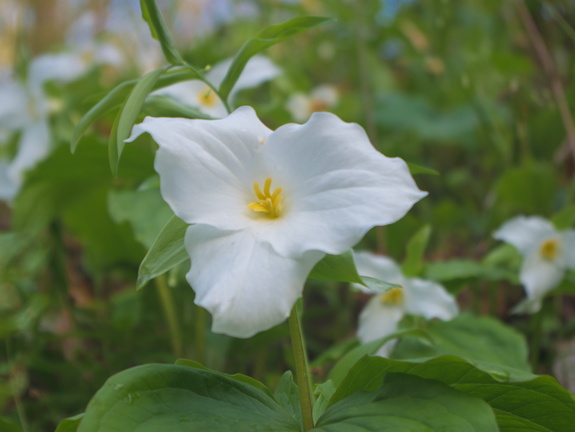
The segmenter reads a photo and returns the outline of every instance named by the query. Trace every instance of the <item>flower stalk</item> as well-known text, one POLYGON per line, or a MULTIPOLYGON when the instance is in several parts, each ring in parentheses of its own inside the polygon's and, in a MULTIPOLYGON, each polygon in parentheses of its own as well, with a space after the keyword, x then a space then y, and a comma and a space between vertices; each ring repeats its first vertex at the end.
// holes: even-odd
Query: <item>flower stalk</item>
POLYGON ((308 366, 300 319, 297 309, 297 303, 292 310, 288 321, 289 327, 295 366, 296 382, 298 389, 304 432, 314 428, 312 409, 312 395, 308 370, 308 366))

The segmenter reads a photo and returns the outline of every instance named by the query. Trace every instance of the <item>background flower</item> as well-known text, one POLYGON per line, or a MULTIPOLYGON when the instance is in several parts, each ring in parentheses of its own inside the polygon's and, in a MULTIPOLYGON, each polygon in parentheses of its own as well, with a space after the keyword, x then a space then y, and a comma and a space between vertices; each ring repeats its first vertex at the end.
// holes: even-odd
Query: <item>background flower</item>
POLYGON ((298 92, 291 95, 286 104, 286 108, 290 113, 295 121, 300 122, 306 121, 312 113, 316 112, 327 111, 337 104, 339 97, 338 91, 334 86, 328 85, 320 85, 312 90, 309 94, 298 92))
POLYGON ((541 307, 543 298, 548 292, 559 284, 563 278, 566 270, 575 268, 575 230, 558 231, 551 222, 541 217, 535 216, 531 217, 519 216, 507 222, 493 234, 495 238, 511 244, 525 257, 520 270, 520 280, 525 288, 527 295, 527 299, 519 304, 513 311, 518 312, 536 313, 541 307))
POLYGON ((244 106, 222 120, 192 120, 176 118, 147 118, 133 129, 132 139, 144 132, 149 132, 160 147, 154 165, 160 175, 162 195, 179 218, 192 225, 187 230, 185 244, 193 264, 187 278, 196 293, 196 302, 213 314, 213 331, 240 337, 247 337, 278 324, 287 318, 296 300, 300 296, 309 271, 326 253, 341 254, 357 243, 371 227, 395 222, 426 194, 418 189, 404 160, 384 156, 373 148, 364 130, 357 124, 346 123, 330 113, 316 113, 305 125, 287 124, 273 132, 260 122, 252 108, 244 106))
MULTIPOLYGON (((219 118, 224 117, 228 114, 223 103, 207 84, 198 80, 181 82, 154 92, 154 94, 163 95, 169 95, 181 103, 198 108, 203 112, 214 118, 219 118)), ((240 90, 255 87, 274 78, 280 73, 280 69, 270 60, 266 56, 258 55, 250 59, 239 77, 230 95, 231 101, 240 90)), ((232 62, 232 59, 228 59, 217 64, 206 73, 206 79, 218 88, 222 82, 232 62)))
MULTIPOLYGON (((427 319, 438 318, 444 320, 449 320, 455 317, 459 311, 455 298, 448 293, 443 286, 434 282, 417 278, 406 278, 399 267, 392 259, 367 252, 354 252, 354 258, 359 274, 363 276, 373 277, 399 286, 390 289, 383 294, 370 290, 359 284, 352 284, 356 288, 374 295, 361 313, 359 319, 358 338, 363 343, 370 342, 395 333, 401 320, 406 314, 422 316, 427 319)), ((397 339, 386 342, 378 351, 377 355, 388 357, 393 352, 397 339)))

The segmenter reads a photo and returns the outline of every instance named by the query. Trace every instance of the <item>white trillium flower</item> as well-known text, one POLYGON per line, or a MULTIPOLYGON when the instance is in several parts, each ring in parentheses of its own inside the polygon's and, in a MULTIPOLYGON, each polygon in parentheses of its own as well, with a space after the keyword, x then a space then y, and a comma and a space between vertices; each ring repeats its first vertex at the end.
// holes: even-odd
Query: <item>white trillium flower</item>
POLYGON ((520 280, 527 294, 527 299, 515 308, 515 312, 535 313, 541 308, 543 297, 552 289, 560 283, 568 269, 575 269, 575 230, 558 231, 551 222, 541 217, 535 216, 531 217, 519 216, 507 222, 493 234, 495 238, 511 244, 525 257, 520 270, 520 280))
MULTIPOLYGON (((444 287, 437 283, 417 278, 406 278, 399 267, 392 259, 368 252, 354 252, 354 258, 356 267, 360 275, 376 278, 399 286, 388 290, 383 294, 370 290, 359 284, 352 284, 356 288, 374 295, 360 314, 359 320, 358 337, 362 343, 366 343, 383 338, 396 332, 400 321, 406 314, 422 316, 427 319, 438 318, 444 320, 452 320, 459 312, 458 306, 454 297, 446 291, 444 287)), ((377 355, 388 357, 392 352, 397 340, 392 340, 387 342, 378 350, 377 355)))
POLYGON ((294 93, 288 100, 286 104, 286 108, 290 113, 295 121, 300 122, 306 121, 312 113, 317 112, 326 111, 337 104, 339 97, 337 89, 330 85, 320 85, 312 90, 310 94, 306 94, 301 92, 294 93))
MULTIPOLYGON (((152 94, 168 95, 181 103, 198 108, 204 113, 214 118, 221 118, 227 116, 227 111, 224 104, 211 88, 203 82, 198 80, 191 80, 178 83, 156 91, 152 94)), ((280 73, 280 69, 267 57, 260 55, 256 55, 249 60, 240 75, 230 95, 230 99, 233 99, 236 93, 241 90, 255 87, 262 83, 270 80, 274 78, 280 73)), ((218 88, 222 82, 228 70, 232 63, 232 58, 217 64, 208 71, 205 76, 208 81, 218 88)))
POLYGON ((283 322, 302 293, 304 283, 311 269, 326 254, 341 254, 359 241, 371 227, 395 222, 426 194, 418 189, 404 161, 398 158, 388 158, 374 149, 360 125, 344 122, 329 112, 316 114, 304 125, 288 124, 272 131, 261 122, 252 107, 241 107, 223 120, 194 120, 178 118, 147 118, 133 129, 131 140, 143 133, 149 133, 159 145, 154 167, 159 174, 162 195, 177 216, 191 225, 186 232, 185 245, 193 264, 186 278, 196 293, 196 303, 210 311, 213 316, 212 331, 238 337, 248 337, 283 322))
POLYGON ((16 153, 13 158, 0 157, 0 200, 11 202, 20 190, 24 179, 24 174, 47 156, 50 150, 51 142, 49 120, 50 113, 54 111, 55 105, 47 96, 43 86, 49 81, 69 82, 79 77, 89 69, 98 58, 88 59, 84 50, 83 52, 67 52, 55 54, 46 54, 35 58, 29 63, 27 82, 18 81, 8 74, 0 74, 0 142, 0 146, 5 145, 10 134, 16 132, 21 132, 16 153))

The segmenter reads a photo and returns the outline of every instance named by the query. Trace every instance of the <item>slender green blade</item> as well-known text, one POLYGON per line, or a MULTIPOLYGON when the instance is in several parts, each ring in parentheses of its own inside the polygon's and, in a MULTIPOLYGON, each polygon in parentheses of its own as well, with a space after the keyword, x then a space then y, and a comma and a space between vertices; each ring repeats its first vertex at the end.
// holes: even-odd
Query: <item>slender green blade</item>
POLYGON ((183 65, 185 63, 177 49, 172 37, 169 32, 158 7, 156 0, 140 0, 140 4, 143 18, 148 24, 153 38, 159 41, 164 55, 170 64, 175 65, 183 65))
POLYGON ((255 55, 263 50, 292 36, 332 20, 332 18, 320 17, 297 17, 281 24, 273 25, 263 30, 253 38, 248 40, 242 47, 235 57, 225 77, 220 86, 219 91, 220 97, 224 100, 226 100, 248 61, 255 55))

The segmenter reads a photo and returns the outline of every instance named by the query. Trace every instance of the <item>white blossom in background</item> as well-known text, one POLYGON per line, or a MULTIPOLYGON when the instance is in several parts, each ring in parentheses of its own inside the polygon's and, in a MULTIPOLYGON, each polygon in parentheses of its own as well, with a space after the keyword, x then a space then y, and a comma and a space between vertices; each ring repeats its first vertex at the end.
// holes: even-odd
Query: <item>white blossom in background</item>
MULTIPOLYGON (((227 112, 223 103, 207 84, 198 80, 184 81, 156 91, 152 94, 165 95, 169 95, 180 103, 198 108, 204 113, 214 118, 221 118, 226 116, 227 112)), ((232 101, 236 93, 243 89, 252 88, 257 86, 276 77, 282 71, 268 58, 261 55, 256 55, 249 60, 239 77, 230 95, 232 101)), ((206 79, 218 88, 222 82, 232 62, 231 58, 214 65, 205 75, 206 79)))
POLYGON ((558 231, 551 222, 541 217, 535 216, 530 217, 520 216, 507 222, 493 234, 495 238, 506 242, 514 246, 524 258, 520 271, 520 280, 526 291, 527 299, 520 303, 513 311, 521 313, 536 313, 541 307, 542 301, 546 294, 560 283, 568 269, 575 269, 575 230, 558 231))
POLYGON ((298 122, 304 122, 315 112, 327 111, 336 105, 339 99, 339 94, 336 88, 330 85, 320 85, 312 90, 308 95, 302 92, 297 92, 290 96, 286 104, 286 108, 290 113, 293 119, 298 122))
MULTIPOLYGON (((362 311, 359 318, 358 337, 361 343, 366 343, 377 340, 395 333, 398 329, 399 323, 406 314, 421 316, 427 319, 437 318, 444 320, 452 320, 459 312, 458 306, 454 297, 446 291, 444 287, 435 282, 418 278, 406 278, 402 273, 400 268, 392 259, 368 252, 354 252, 354 259, 359 275, 372 277, 398 286, 387 290, 384 294, 368 289, 360 284, 352 284, 355 288, 374 295, 362 311)), ((377 355, 385 357, 389 357, 395 346, 397 338, 387 342, 378 350, 377 355)))
POLYGON ((65 52, 56 54, 45 54, 34 59, 29 63, 27 80, 23 82, 18 81, 8 72, 0 72, 0 148, 0 182, 0 200, 10 202, 14 199, 22 185, 25 172, 33 167, 49 153, 51 142, 49 119, 51 112, 58 109, 57 104, 47 96, 44 87, 48 81, 55 81, 66 82, 76 79, 86 72, 94 64, 85 60, 84 53, 72 52, 65 52), (6 148, 11 134, 19 131, 20 135, 15 154, 11 154, 6 148))
POLYGON ((273 131, 261 123, 252 107, 241 107, 223 119, 209 120, 174 118, 147 118, 133 129, 130 141, 143 133, 149 133, 159 145, 154 168, 160 174, 161 194, 177 216, 191 225, 186 232, 185 245, 193 264, 186 278, 196 293, 196 303, 210 311, 213 317, 212 331, 238 337, 248 337, 283 322, 302 293, 304 283, 311 269, 326 254, 341 254, 359 241, 371 227, 395 222, 426 194, 418 189, 405 162, 398 158, 388 158, 374 149, 365 132, 359 125, 344 122, 331 113, 316 113, 304 125, 288 124, 273 131))

